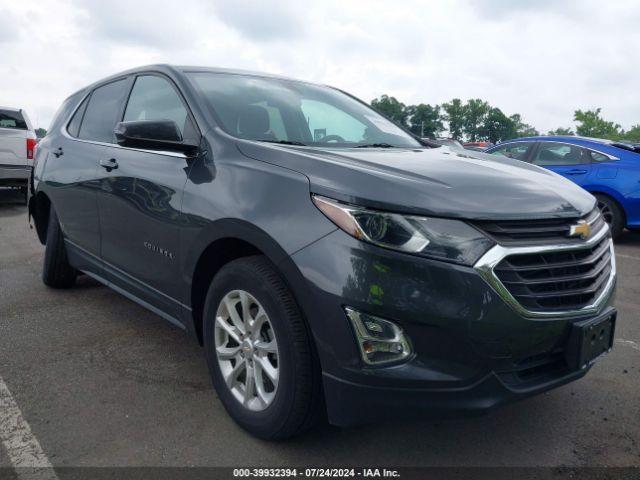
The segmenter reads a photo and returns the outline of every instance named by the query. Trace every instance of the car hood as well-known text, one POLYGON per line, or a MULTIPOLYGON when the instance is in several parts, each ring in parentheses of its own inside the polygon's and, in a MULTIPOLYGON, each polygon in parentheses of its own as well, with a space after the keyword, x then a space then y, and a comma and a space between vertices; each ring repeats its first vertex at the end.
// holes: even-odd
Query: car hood
POLYGON ((506 157, 458 150, 445 147, 432 149, 323 149, 275 145, 253 142, 237 142, 238 149, 246 156, 293 170, 306 175, 310 182, 311 192, 359 205, 401 212, 467 219, 526 219, 582 216, 595 207, 595 198, 573 183, 550 171, 506 157))

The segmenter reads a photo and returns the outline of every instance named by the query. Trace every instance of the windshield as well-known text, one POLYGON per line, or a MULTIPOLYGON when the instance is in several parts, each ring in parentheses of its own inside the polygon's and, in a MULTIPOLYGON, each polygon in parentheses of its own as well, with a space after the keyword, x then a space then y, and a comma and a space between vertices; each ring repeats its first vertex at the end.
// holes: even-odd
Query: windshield
POLYGON ((340 148, 364 146, 400 147, 421 148, 420 143, 396 125, 360 102, 335 89, 301 82, 237 74, 191 72, 188 76, 207 101, 222 128, 231 135, 244 139, 340 148))

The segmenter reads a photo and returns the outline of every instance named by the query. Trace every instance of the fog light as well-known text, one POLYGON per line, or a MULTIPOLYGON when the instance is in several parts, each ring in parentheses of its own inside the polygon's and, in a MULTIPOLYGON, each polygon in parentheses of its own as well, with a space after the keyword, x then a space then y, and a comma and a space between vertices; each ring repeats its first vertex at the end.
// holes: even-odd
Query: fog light
POLYGON ((365 363, 373 365, 395 362, 407 358, 411 353, 411 347, 401 328, 395 324, 387 320, 357 311, 346 306, 345 311, 353 326, 362 357, 365 363))

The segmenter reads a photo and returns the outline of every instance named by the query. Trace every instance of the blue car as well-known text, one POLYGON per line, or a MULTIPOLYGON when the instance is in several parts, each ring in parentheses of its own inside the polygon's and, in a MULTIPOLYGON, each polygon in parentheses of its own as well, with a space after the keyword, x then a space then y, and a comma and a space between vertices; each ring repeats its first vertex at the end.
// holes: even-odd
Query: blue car
POLYGON ((486 153, 503 155, 547 168, 563 176, 584 188, 597 198, 599 207, 610 226, 614 238, 619 237, 625 227, 629 229, 640 229, 640 145, 576 136, 541 136, 521 138, 504 142, 485 150, 486 153))

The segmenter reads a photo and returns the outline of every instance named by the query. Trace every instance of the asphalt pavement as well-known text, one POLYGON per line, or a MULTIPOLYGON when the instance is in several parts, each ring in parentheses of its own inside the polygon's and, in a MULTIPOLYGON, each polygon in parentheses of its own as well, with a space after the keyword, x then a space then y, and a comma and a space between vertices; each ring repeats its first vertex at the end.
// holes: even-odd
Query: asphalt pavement
MULTIPOLYGON (((44 249, 27 223, 26 208, 17 194, 0 190, 0 375, 48 461, 56 467, 73 466, 283 466, 288 465, 489 466, 640 466, 640 234, 627 233, 616 247, 619 277, 617 304, 619 312, 614 351, 599 361, 585 378, 551 392, 506 407, 482 417, 442 421, 388 423, 348 429, 324 426, 291 441, 271 443, 252 438, 230 420, 211 386, 202 349, 180 331, 162 319, 84 275, 74 289, 57 291, 43 286, 40 277, 44 249)), ((0 466, 10 466, 10 455, 0 442, 0 466)))

